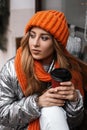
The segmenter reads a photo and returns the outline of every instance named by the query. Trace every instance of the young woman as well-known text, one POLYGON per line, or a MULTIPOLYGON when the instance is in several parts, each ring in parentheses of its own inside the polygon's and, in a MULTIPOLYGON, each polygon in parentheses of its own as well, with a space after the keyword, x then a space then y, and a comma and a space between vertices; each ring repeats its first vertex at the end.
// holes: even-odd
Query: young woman
POLYGON ((67 23, 66 19, 63 13, 55 10, 49 10, 43 11, 38 12, 31 18, 26 26, 25 31, 25 35, 22 40, 20 48, 19 48, 15 57, 11 59, 5 64, 0 73, 0 130, 57 130, 68 130, 77 127, 79 123, 81 123, 83 116, 83 98, 84 94, 83 89, 83 81, 82 83, 83 78, 81 72, 81 68, 76 60, 67 52, 66 47, 67 41, 69 34, 67 23), (52 79, 50 73, 52 70, 59 67, 68 69, 72 73, 72 77, 71 81, 61 82, 59 86, 53 89, 51 83, 52 79))

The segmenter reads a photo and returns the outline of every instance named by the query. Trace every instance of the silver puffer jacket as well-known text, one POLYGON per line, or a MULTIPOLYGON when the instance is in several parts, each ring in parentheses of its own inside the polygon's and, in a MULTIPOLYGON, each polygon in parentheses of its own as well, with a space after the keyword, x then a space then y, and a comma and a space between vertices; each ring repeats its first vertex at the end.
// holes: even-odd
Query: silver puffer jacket
MULTIPOLYGON (((30 122, 31 121, 40 117, 40 110, 35 101, 35 100, 37 96, 36 94, 31 96, 27 97, 24 96, 20 86, 15 72, 14 63, 14 58, 10 60, 9 60, 3 67, 0 73, 0 130, 27 130, 27 127, 30 122)), ((75 103, 67 102, 64 108, 66 111, 66 112, 70 126, 74 126, 79 124, 81 122, 83 115, 83 102, 81 94, 80 94, 78 90, 78 97, 79 97, 77 102, 75 103)))

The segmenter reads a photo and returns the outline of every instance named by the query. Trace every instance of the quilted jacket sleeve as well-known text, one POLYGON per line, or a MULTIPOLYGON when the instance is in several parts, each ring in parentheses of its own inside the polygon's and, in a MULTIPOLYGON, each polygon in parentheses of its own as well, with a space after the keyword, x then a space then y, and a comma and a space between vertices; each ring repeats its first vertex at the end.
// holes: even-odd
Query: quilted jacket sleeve
POLYGON ((0 73, 0 124, 4 126, 14 128, 18 130, 19 128, 23 128, 27 126, 32 120, 36 119, 40 116, 40 112, 39 108, 36 103, 35 100, 37 96, 38 95, 33 95, 28 97, 24 97, 24 96, 20 88, 16 77, 14 68, 13 63, 15 61, 9 61, 3 68, 0 73))
POLYGON ((78 94, 78 100, 76 102, 72 102, 68 101, 66 102, 65 109, 67 116, 68 122, 71 129, 79 126, 83 119, 84 115, 84 111, 83 102, 83 98, 79 90, 76 90, 78 94))

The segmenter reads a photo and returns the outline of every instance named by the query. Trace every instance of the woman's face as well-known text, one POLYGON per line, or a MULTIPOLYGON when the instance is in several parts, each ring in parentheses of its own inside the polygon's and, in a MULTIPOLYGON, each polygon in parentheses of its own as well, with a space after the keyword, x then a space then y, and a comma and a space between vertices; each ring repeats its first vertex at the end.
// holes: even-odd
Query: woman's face
POLYGON ((33 27, 30 31, 29 34, 29 46, 32 57, 36 60, 40 60, 42 63, 43 64, 49 64, 51 61, 53 57, 54 49, 53 45, 52 36, 47 32, 42 29, 37 27, 33 27))

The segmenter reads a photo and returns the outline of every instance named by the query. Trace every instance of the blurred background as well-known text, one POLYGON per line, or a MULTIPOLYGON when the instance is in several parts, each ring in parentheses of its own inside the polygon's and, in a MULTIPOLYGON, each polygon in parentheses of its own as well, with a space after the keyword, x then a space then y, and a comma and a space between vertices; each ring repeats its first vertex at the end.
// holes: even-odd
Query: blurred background
POLYGON ((67 49, 75 56, 86 62, 87 62, 87 0, 42 0, 44 1, 40 0, 0 0, 0 69, 1 69, 8 59, 14 56, 15 56, 17 48, 20 46, 20 41, 22 37, 24 34, 24 29, 27 22, 31 17, 34 13, 40 10, 55 9, 64 12, 65 15, 67 19, 70 32, 70 34, 69 38, 67 42, 67 49))

